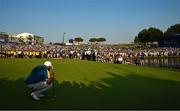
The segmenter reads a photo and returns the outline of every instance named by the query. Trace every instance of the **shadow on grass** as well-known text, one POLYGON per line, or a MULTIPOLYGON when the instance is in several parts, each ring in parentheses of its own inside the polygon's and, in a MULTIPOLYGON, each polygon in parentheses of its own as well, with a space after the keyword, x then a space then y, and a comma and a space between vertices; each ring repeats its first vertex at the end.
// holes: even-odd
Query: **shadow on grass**
POLYGON ((24 84, 24 77, 16 80, 9 80, 5 78, 0 79, 0 90, 1 88, 0 95, 1 99, 0 104, 0 109, 180 109, 180 82, 164 80, 149 78, 132 74, 125 77, 122 77, 114 73, 108 72, 106 73, 114 77, 106 79, 100 80, 105 83, 110 85, 110 88, 97 81, 89 81, 91 85, 87 86, 83 83, 79 84, 75 81, 72 83, 68 81, 62 81, 59 85, 56 80, 55 86, 55 90, 57 97, 53 99, 52 93, 52 89, 48 90, 45 94, 47 95, 39 101, 34 101, 29 95, 29 91, 24 84), (100 89, 96 87, 100 87, 100 89))

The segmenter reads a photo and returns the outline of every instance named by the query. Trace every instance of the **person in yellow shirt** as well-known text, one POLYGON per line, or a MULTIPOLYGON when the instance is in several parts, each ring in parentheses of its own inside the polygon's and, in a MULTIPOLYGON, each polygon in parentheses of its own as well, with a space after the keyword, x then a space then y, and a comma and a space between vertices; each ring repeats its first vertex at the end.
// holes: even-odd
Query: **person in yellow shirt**
POLYGON ((15 58, 17 54, 15 50, 13 53, 13 54, 15 58))
POLYGON ((39 58, 39 52, 36 52, 36 58, 39 58))
POLYGON ((32 58, 33 54, 30 50, 29 55, 29 57, 32 58))
POLYGON ((36 52, 34 51, 32 53, 33 55, 33 59, 36 55, 36 52))

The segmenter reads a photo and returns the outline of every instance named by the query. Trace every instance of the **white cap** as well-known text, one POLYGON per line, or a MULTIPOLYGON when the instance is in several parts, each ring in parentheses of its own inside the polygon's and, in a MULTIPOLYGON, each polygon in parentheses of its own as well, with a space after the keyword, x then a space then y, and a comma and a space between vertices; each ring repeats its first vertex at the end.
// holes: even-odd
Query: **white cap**
POLYGON ((52 66, 51 62, 50 61, 46 61, 45 60, 44 65, 49 67, 52 66))

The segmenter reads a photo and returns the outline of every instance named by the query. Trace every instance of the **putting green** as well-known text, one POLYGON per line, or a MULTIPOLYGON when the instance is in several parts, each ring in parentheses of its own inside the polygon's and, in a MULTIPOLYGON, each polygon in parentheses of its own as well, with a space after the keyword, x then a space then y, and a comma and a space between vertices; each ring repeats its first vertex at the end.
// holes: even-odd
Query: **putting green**
POLYGON ((24 79, 31 70, 36 66, 43 63, 46 59, 0 59, 0 99, 1 97, 0 105, 0 109, 180 109, 180 72, 176 71, 172 71, 165 69, 142 66, 100 63, 90 61, 72 60, 67 59, 65 60, 51 59, 52 63, 54 67, 54 71, 56 76, 56 82, 55 86, 57 98, 52 98, 52 88, 46 92, 46 96, 39 101, 34 101, 29 95, 29 91, 26 87, 24 83, 24 79))

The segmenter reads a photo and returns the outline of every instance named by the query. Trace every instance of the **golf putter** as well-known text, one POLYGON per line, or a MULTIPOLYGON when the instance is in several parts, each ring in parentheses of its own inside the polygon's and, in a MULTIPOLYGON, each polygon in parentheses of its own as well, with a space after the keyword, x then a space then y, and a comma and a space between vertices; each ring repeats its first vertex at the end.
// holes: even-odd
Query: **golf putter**
POLYGON ((53 98, 56 98, 55 89, 55 75, 53 70, 52 69, 53 77, 53 85, 52 83, 53 87, 53 91, 52 89, 53 93, 53 98))

